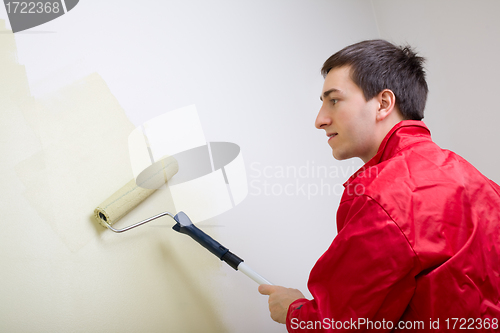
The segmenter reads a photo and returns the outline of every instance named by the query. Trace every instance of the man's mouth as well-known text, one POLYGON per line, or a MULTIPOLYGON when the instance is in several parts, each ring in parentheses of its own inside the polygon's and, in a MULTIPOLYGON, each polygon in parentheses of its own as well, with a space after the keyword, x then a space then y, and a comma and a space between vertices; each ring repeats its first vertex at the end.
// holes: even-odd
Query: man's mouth
POLYGON ((328 141, 329 141, 333 138, 339 134, 337 133, 330 133, 332 134, 327 134, 328 138, 329 137, 328 141))

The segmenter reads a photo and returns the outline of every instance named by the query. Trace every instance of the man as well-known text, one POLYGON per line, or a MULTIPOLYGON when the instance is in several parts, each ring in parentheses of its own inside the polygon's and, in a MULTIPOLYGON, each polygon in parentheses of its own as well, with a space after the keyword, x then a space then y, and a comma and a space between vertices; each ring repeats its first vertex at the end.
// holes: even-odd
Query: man
POLYGON ((310 274, 308 287, 314 298, 308 301, 300 291, 279 286, 261 285, 258 292, 269 296, 269 306, 272 319, 286 325, 289 332, 316 332, 354 330, 398 331, 404 329, 436 332, 457 330, 461 327, 481 331, 498 331, 500 315, 500 187, 488 179, 462 158, 452 152, 439 148, 431 139, 429 130, 421 120, 428 90, 422 65, 424 60, 407 47, 397 47, 384 40, 371 40, 348 46, 327 59, 322 69, 325 79, 321 97, 322 105, 316 120, 316 128, 325 130, 334 158, 341 160, 359 156, 366 164, 344 184, 345 188, 337 213, 338 234, 327 251, 319 259, 310 274))

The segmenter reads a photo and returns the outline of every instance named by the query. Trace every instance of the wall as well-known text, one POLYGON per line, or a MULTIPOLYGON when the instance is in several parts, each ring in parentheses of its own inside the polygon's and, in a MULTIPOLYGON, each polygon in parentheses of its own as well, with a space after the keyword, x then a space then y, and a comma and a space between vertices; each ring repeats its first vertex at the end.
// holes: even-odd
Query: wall
MULTIPOLYGON (((108 1, 84 0, 62 17, 24 32, 11 35, 3 6, 0 15, 7 26, 0 31, 1 77, 0 172, 0 210, 2 214, 0 240, 0 332, 283 332, 286 328, 271 321, 267 308, 267 298, 257 293, 257 285, 242 274, 231 269, 187 237, 171 231, 172 221, 164 219, 123 234, 114 234, 96 224, 91 215, 96 206, 132 177, 127 148, 127 137, 134 127, 159 114, 196 103, 207 141, 231 141, 241 146, 250 186, 247 199, 231 211, 198 224, 272 282, 306 290, 307 273, 335 235, 335 211, 341 184, 360 162, 335 162, 322 134, 313 127, 323 78, 318 74, 324 59, 343 46, 362 39, 378 37, 371 4, 366 1, 255 1, 251 2, 213 1, 108 1), (318 167, 335 167, 338 173, 325 180, 330 195, 318 191, 322 178, 312 174, 318 167), (286 167, 303 172, 299 176, 275 174, 286 167), (290 195, 281 192, 288 185, 290 195)), ((167 194, 158 192, 120 222, 123 226, 172 208, 167 194)))

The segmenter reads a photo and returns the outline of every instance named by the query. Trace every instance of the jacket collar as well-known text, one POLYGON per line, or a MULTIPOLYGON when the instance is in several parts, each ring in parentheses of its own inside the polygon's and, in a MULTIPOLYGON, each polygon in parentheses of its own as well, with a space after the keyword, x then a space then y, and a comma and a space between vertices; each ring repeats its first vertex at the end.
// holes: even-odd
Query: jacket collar
POLYGON ((362 172, 370 167, 378 164, 389 159, 406 147, 417 142, 426 141, 431 141, 430 131, 422 121, 414 120, 403 120, 397 124, 390 130, 381 143, 375 156, 349 178, 343 185, 346 186, 350 183, 362 172))

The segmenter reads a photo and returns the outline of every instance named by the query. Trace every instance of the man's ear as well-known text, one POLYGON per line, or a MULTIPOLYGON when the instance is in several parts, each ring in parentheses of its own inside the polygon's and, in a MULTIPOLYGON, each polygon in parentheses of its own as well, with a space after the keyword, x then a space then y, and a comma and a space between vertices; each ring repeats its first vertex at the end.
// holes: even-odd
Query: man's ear
POLYGON ((382 121, 392 113, 398 111, 394 110, 397 109, 396 104, 396 97, 392 90, 385 89, 379 93, 377 97, 379 103, 379 107, 377 111, 376 116, 377 121, 382 121))

